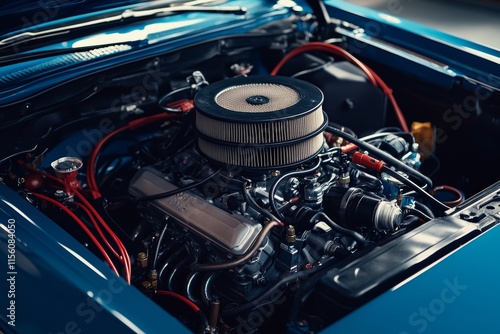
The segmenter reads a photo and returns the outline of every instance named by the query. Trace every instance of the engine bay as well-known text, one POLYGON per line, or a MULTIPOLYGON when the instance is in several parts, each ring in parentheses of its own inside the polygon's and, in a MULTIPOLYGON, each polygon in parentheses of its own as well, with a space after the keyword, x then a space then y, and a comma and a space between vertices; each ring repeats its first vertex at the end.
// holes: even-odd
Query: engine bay
MULTIPOLYGON (((439 135, 424 119, 436 125, 442 117, 431 112, 468 94, 458 89, 444 94, 421 87, 376 64, 377 72, 342 48, 341 43, 307 42, 289 26, 288 43, 298 45, 288 50, 269 42, 270 37, 245 42, 227 39, 221 52, 221 41, 166 54, 130 66, 113 69, 67 84, 72 96, 66 100, 59 97, 60 92, 49 92, 40 98, 57 100, 41 118, 14 126, 8 131, 29 133, 37 142, 36 148, 1 158, 1 180, 59 225, 112 268, 114 272, 165 309, 195 333, 315 333, 434 262, 498 222, 499 202, 495 188, 472 197, 495 181, 495 174, 477 175, 475 168, 455 164, 464 158, 450 149, 464 133, 447 131, 451 138, 436 149, 439 135), (397 102, 384 78, 388 78, 395 91, 403 98, 397 102)), ((496 112, 491 98, 476 122, 496 112)), ((495 145, 494 139, 470 154, 475 156, 495 145)), ((478 139, 466 126, 470 141, 478 139)))

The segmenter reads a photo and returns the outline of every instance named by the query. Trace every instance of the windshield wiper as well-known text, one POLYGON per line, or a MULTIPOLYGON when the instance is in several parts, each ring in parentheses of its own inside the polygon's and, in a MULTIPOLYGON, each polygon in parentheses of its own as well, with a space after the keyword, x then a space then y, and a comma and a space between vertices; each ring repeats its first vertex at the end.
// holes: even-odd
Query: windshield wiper
POLYGON ((155 6, 142 6, 138 9, 128 9, 118 14, 82 22, 41 30, 37 30, 25 31, 5 38, 0 41, 0 48, 2 48, 29 41, 39 39, 51 37, 57 35, 66 34, 74 30, 82 29, 102 25, 106 25, 115 22, 123 22, 129 20, 134 20, 179 13, 196 12, 244 15, 247 11, 245 7, 237 6, 220 6, 216 7, 188 5, 178 5, 159 8, 155 8, 155 6))

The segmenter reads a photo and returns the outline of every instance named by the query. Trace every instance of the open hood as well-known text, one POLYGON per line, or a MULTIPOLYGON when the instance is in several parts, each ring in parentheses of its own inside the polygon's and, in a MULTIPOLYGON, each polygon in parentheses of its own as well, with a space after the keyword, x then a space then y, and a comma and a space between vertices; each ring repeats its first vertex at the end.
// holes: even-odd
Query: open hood
MULTIPOLYGON (((309 11, 309 6, 319 14, 327 14, 323 20, 329 19, 329 32, 335 32, 344 38, 349 51, 357 55, 382 62, 398 70, 450 88, 459 80, 463 86, 479 86, 488 89, 500 89, 498 65, 500 61, 499 45, 493 34, 500 29, 497 17, 500 10, 495 3, 443 2, 436 4, 429 1, 416 4, 393 1, 389 4, 375 0, 367 2, 337 0, 296 2, 290 1, 265 1, 261 4, 242 1, 221 1, 207 0, 177 1, 171 0, 143 2, 139 1, 114 1, 72 0, 74 1, 18 2, 2 4, 0 14, 0 64, 4 65, 18 62, 34 53, 34 59, 41 59, 40 55, 72 53, 72 51, 87 51, 104 46, 111 46, 112 50, 106 49, 104 53, 121 54, 115 49, 146 47, 161 43, 168 43, 182 34, 193 34, 197 31, 204 30, 214 22, 222 29, 257 16, 276 13, 286 7, 309 11), (201 14, 207 9, 232 14, 223 19, 201 14), (429 11, 451 11, 450 16, 426 15, 427 6, 429 11), (191 15, 191 9, 199 8, 200 15, 191 15), (474 20, 466 21, 468 15, 474 20), (166 11, 152 11, 160 8, 166 11), (178 17, 168 18, 170 14, 178 17)), ((1 66, 5 72, 13 71, 11 67, 1 66)))
POLYGON ((465 1, 421 1, 417 3, 409 1, 360 1, 330 0, 325 2, 331 17, 339 20, 336 30, 348 40, 349 50, 356 54, 383 62, 389 66, 433 82, 438 82, 450 88, 459 81, 466 86, 477 86, 488 87, 496 90, 500 89, 500 44, 495 36, 500 27, 500 7, 497 2, 483 1, 479 2, 465 1), (383 50, 384 56, 373 52, 374 48, 383 50))
POLYGON ((0 334, 88 333, 295 334, 498 332, 500 318, 490 316, 498 308, 500 267, 500 160, 500 55, 495 34, 500 30, 496 5, 465 1, 395 0, 233 0, 147 1, 43 0, 0 4, 0 252, 2 261, 0 311, 0 334))
POLYGON ((93 12, 120 7, 132 5, 141 2, 140 0, 120 0, 108 1, 86 0, 50 0, 32 1, 13 1, 5 2, 0 5, 1 9, 0 16, 0 35, 7 34, 16 31, 33 28, 46 23, 67 18, 78 15, 88 14, 93 12))

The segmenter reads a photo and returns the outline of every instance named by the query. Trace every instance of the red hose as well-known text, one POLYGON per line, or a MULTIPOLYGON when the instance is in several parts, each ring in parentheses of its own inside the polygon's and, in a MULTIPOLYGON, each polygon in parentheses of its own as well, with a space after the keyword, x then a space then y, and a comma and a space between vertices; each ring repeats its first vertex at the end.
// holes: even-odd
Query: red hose
POLYGON ((437 194, 441 192, 448 192, 454 194, 456 197, 456 199, 448 201, 443 201, 443 203, 451 207, 453 207, 463 202, 464 199, 461 191, 454 187, 446 185, 440 185, 442 186, 438 186, 434 187, 431 191, 431 194, 435 196, 437 194))
POLYGON ((66 203, 77 206, 84 211, 96 229, 99 235, 104 242, 108 249, 112 252, 114 256, 121 260, 122 260, 122 256, 118 254, 118 253, 109 242, 96 220, 89 209, 84 205, 78 202, 75 202, 69 201, 66 203))
POLYGON ((131 121, 127 124, 111 132, 106 135, 97 143, 92 152, 89 158, 87 165, 87 181, 89 189, 93 198, 96 199, 102 197, 102 195, 99 190, 95 176, 95 165, 97 158, 98 154, 107 141, 111 138, 117 134, 122 132, 126 130, 131 130, 139 128, 150 124, 158 121, 176 118, 179 118, 179 116, 175 114, 169 114, 163 113, 146 117, 131 121))
POLYGON ((180 300, 190 307, 193 311, 198 312, 200 312, 201 311, 199 307, 197 305, 187 298, 181 295, 174 292, 163 290, 156 290, 155 293, 157 294, 166 295, 177 299, 180 300))
POLYGON ((125 278, 130 285, 131 280, 131 261, 128 253, 124 245, 117 235, 114 232, 100 215, 97 211, 79 191, 74 190, 75 194, 92 213, 97 219, 108 233, 109 233, 113 240, 117 245, 121 253, 122 261, 124 265, 125 273, 125 278))
POLYGON ((100 243, 95 236, 88 228, 82 220, 78 217, 69 209, 61 203, 56 200, 41 194, 33 193, 34 196, 38 198, 53 204, 61 209, 73 219, 82 228, 99 250, 104 257, 106 261, 113 271, 119 276, 119 274, 114 264, 110 258, 106 251, 100 243))
POLYGON ((410 132, 404 116, 393 95, 392 90, 387 85, 376 73, 354 56, 345 50, 335 45, 322 42, 311 42, 302 45, 294 49, 283 58, 270 73, 272 75, 276 75, 285 63, 289 61, 292 58, 299 54, 310 51, 321 51, 344 57, 362 70, 373 85, 380 88, 389 99, 392 105, 401 128, 404 132, 410 132))
MULTIPOLYGON (((131 263, 130 258, 126 249, 122 242, 96 210, 90 203, 79 191, 60 179, 43 171, 31 168, 23 164, 24 167, 31 171, 42 175, 49 179, 61 184, 67 189, 71 189, 72 192, 81 200, 83 204, 92 214, 104 228, 111 237, 118 247, 121 254, 121 260, 124 266, 125 273, 125 277, 126 281, 130 284, 131 280, 131 263)), ((71 210, 67 209, 71 212, 72 214, 71 210)), ((56 201, 57 203, 62 204, 56 201)), ((77 216, 73 214, 75 217, 77 216)))

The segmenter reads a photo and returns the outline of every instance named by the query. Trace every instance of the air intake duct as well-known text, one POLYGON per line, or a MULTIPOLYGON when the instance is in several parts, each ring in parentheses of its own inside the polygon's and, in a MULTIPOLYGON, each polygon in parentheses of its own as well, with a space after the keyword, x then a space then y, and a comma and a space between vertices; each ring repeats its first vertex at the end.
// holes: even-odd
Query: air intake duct
POLYGON ((196 109, 196 128, 199 135, 198 144, 200 152, 213 162, 240 166, 246 169, 264 169, 289 167, 306 161, 316 156, 323 146, 323 131, 329 121, 322 109, 323 94, 317 87, 307 82, 289 77, 269 76, 253 76, 251 77, 241 77, 220 81, 203 88, 195 97, 194 101, 196 109))

